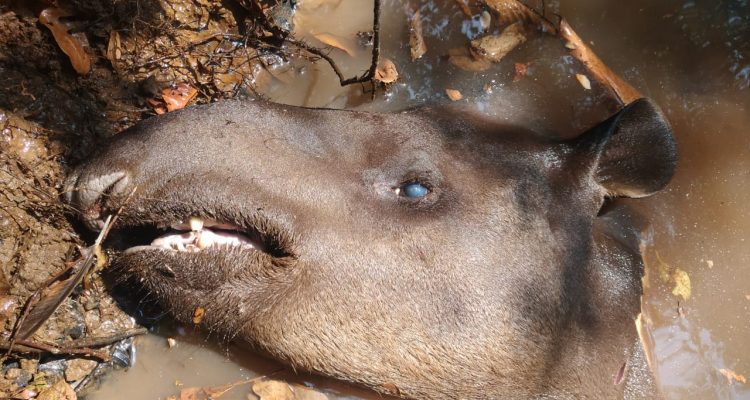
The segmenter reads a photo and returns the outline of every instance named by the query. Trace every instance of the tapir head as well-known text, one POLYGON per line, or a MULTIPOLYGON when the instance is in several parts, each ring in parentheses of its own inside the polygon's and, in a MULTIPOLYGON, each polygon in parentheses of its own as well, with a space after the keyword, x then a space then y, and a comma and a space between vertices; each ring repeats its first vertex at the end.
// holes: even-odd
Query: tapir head
POLYGON ((605 228, 604 199, 617 196, 642 197, 660 190, 671 179, 677 156, 668 122, 649 100, 638 100, 573 141, 559 142, 450 109, 418 109, 395 114, 306 109, 254 101, 217 103, 168 114, 144 122, 118 136, 107 150, 74 171, 66 183, 67 200, 91 228, 101 226, 103 218, 123 206, 116 230, 140 233, 115 262, 124 273, 135 276, 176 318, 244 341, 294 366, 408 397, 433 398, 472 397, 522 397, 570 391, 566 376, 617 372, 624 349, 634 337, 632 319, 638 311, 640 257, 599 231, 625 230, 605 228))

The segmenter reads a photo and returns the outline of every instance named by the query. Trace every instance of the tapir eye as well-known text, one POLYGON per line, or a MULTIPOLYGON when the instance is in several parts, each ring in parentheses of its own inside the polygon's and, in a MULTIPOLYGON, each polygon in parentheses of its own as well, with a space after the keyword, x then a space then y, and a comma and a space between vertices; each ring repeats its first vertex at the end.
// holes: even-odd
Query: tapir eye
POLYGON ((430 189, 422 183, 418 182, 410 182, 403 185, 397 189, 397 193, 401 196, 413 199, 418 199, 423 197, 430 193, 430 189))

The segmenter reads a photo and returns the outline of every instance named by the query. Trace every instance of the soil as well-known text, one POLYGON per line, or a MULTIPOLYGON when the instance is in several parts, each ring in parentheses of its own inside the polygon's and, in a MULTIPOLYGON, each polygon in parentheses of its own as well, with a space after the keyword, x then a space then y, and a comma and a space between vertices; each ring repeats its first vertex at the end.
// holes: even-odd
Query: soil
MULTIPOLYGON (((244 18, 239 2, 228 9, 220 0, 110 0, 0 1, 0 183, 0 326, 4 332, 0 340, 7 350, 9 336, 30 295, 72 264, 87 240, 80 238, 61 199, 61 186, 67 170, 91 154, 109 137, 154 113, 152 106, 163 88, 186 83, 198 90, 197 104, 251 92, 262 77, 261 57, 244 42, 234 15, 244 18), (39 16, 46 9, 59 16, 54 23, 65 39, 82 50, 70 57, 60 48, 64 46, 39 16), (73 65, 76 61, 90 63, 90 71, 81 74, 73 65)), ((115 364, 128 365, 130 339, 97 350, 113 359, 105 363, 97 357, 51 353, 17 345, 14 353, 3 352, 0 374, 0 398, 30 398, 57 390, 51 386, 63 381, 80 393, 99 375, 115 364)), ((28 341, 65 348, 82 340, 105 338, 132 330, 137 323, 115 304, 99 274, 92 274, 67 298, 28 341)), ((276 57, 268 52, 266 64, 276 57)))

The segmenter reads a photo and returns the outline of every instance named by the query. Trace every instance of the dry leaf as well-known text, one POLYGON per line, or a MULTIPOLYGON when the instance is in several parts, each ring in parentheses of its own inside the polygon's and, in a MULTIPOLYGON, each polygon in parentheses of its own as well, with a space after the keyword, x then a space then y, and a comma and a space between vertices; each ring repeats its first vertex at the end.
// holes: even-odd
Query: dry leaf
POLYGON ((112 30, 110 34, 107 50, 107 58, 112 62, 120 59, 122 55, 121 44, 121 39, 118 31, 112 30))
POLYGON ((73 67, 79 75, 87 75, 91 69, 91 63, 90 58, 84 49, 84 44, 79 37, 70 34, 68 27, 59 20, 62 17, 70 16, 59 8, 47 8, 42 10, 39 16, 39 22, 46 26, 51 31, 56 42, 61 49, 69 58, 73 67))
POLYGON ((481 72, 490 68, 492 64, 489 60, 482 58, 477 59, 467 48, 462 47, 462 48, 449 49, 449 60, 452 64, 461 69, 466 71, 481 72))
POLYGON ((484 58, 494 62, 499 62, 511 51, 526 40, 526 36, 522 24, 519 22, 506 27, 499 35, 489 35, 471 41, 471 49, 476 58, 484 58))
POLYGON ((426 53, 427 49, 423 36, 421 16, 419 10, 416 10, 412 16, 410 23, 410 50, 412 61, 419 59, 426 53))
POLYGON ((576 78, 581 85, 584 89, 589 90, 591 89, 591 83, 587 76, 582 74, 576 74, 576 78))
POLYGON ((294 393, 288 383, 275 380, 265 380, 254 383, 251 390, 260 397, 260 400, 294 400, 294 393))
POLYGON ((684 300, 688 300, 691 295, 691 283, 688 273, 678 268, 676 268, 672 274, 672 278, 675 284, 675 286, 672 291, 673 296, 681 296, 684 300))
POLYGON ((607 67, 581 39, 564 19, 560 21, 560 34, 563 39, 567 41, 566 47, 570 50, 571 55, 583 63, 590 72, 595 80, 601 83, 612 92, 616 99, 623 104, 627 104, 643 96, 640 93, 611 70, 607 67))
POLYGON ((515 70, 515 74, 513 79, 513 83, 519 81, 525 77, 527 73, 528 69, 528 63, 515 63, 514 66, 515 70))
POLYGON ((498 14, 498 18, 501 23, 514 23, 520 21, 532 24, 537 27, 540 31, 552 34, 556 34, 556 29, 552 24, 538 13, 521 2, 517 0, 484 0, 487 6, 498 14))
POLYGON ((188 84, 186 83, 178 83, 172 87, 164 89, 162 92, 162 97, 169 112, 184 108, 191 100, 197 96, 197 90, 188 84))
POLYGON ((197 307, 194 312, 193 319, 192 317, 192 322, 197 325, 201 323, 203 318, 205 314, 205 309, 202 307, 197 307))
POLYGON ((380 63, 375 72, 374 79, 379 82, 386 84, 395 82, 398 78, 398 72, 395 65, 391 60, 387 59, 381 59, 380 63))
POLYGON ((168 112, 165 102, 159 99, 151 98, 150 98, 145 101, 154 109, 154 110, 157 115, 166 114, 164 113, 168 112))
POLYGON ((735 381, 745 384, 747 383, 747 381, 746 377, 728 369, 720 369, 719 372, 727 378, 728 382, 728 384, 732 384, 734 380, 735 381))
POLYGON ((446 95, 453 101, 457 101, 462 99, 462 95, 460 91, 453 89, 445 89, 446 95))
POLYGON ((325 44, 332 47, 343 51, 350 56, 354 57, 357 52, 354 50, 355 46, 353 40, 347 40, 339 36, 327 33, 321 33, 313 35, 315 38, 325 44))

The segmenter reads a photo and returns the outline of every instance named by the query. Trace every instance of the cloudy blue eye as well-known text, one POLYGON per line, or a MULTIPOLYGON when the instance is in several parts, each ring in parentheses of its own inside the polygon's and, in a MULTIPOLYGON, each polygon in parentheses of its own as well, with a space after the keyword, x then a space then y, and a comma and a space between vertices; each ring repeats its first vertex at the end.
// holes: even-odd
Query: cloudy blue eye
POLYGON ((400 194, 406 197, 411 198, 421 198, 425 196, 429 193, 429 189, 421 183, 417 182, 413 182, 403 185, 400 189, 400 194))

